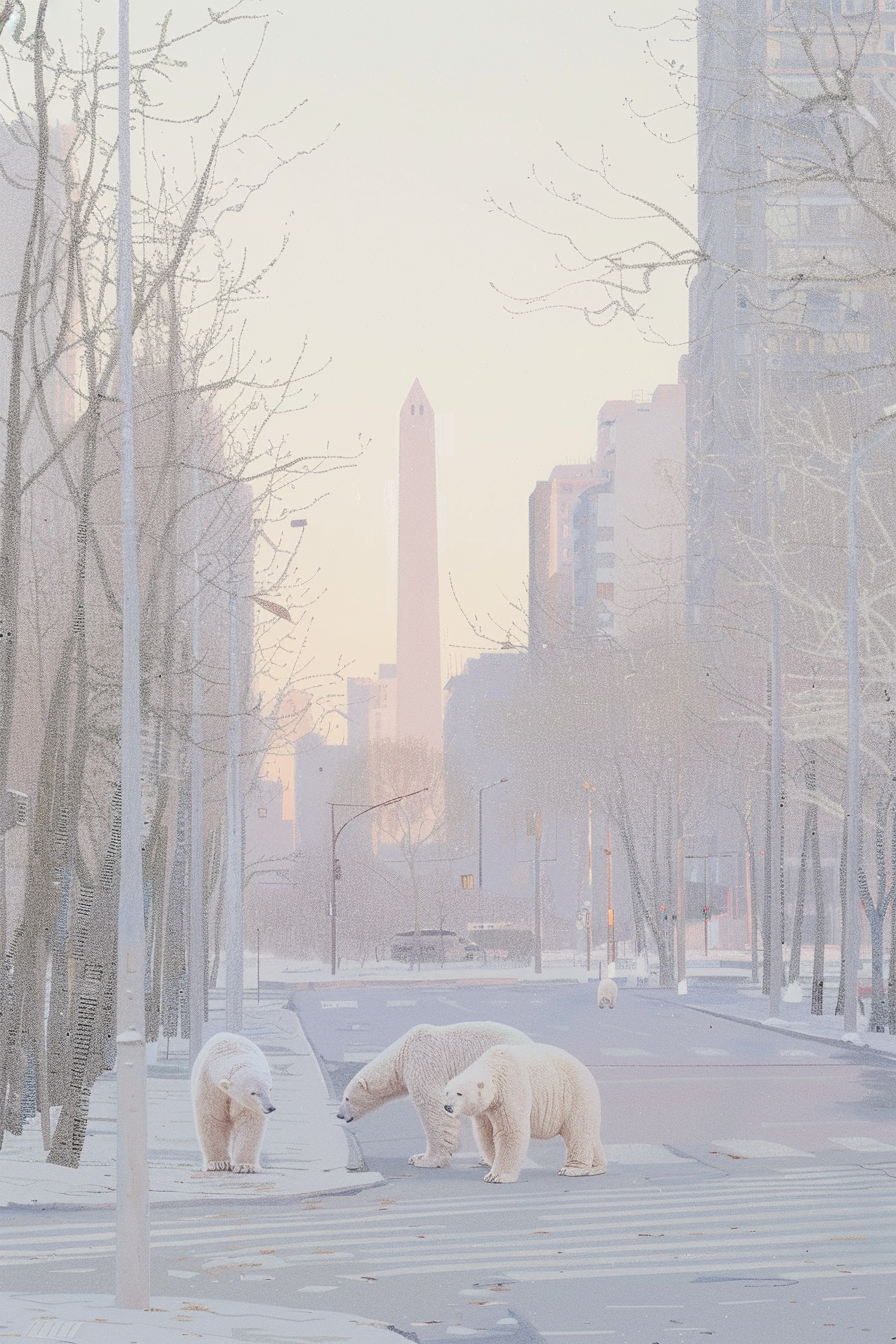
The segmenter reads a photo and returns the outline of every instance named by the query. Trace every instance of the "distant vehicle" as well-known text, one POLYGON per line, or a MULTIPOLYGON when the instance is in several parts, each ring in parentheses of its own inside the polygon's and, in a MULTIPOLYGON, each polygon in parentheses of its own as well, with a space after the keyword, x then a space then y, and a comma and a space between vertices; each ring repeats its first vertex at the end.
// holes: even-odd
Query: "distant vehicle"
POLYGON ((416 937, 413 931, 396 933, 393 937, 391 952, 393 960, 409 962, 413 961, 430 962, 453 962, 477 959, 481 954, 480 948, 462 935, 450 930, 425 929, 416 937))
POLYGON ((473 933, 481 949, 492 959, 505 959, 518 964, 526 964, 534 954, 534 931, 523 923, 505 921, 468 925, 468 932, 473 933))

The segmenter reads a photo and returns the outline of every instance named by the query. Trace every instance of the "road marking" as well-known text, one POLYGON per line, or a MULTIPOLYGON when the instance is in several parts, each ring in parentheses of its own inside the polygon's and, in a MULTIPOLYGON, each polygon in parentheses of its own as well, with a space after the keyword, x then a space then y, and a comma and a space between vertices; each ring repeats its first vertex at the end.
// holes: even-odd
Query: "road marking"
POLYGON ((750 1305, 776 1303, 779 1299, 741 1299, 737 1300, 720 1300, 716 1305, 750 1305))
POLYGON ((817 1052, 813 1050, 801 1049, 782 1049, 778 1051, 780 1055, 786 1057, 815 1057, 817 1052))
POLYGON ((601 1054, 610 1057, 654 1057, 652 1052, 640 1048, 632 1047, 607 1047, 601 1049, 601 1054))
POLYGON ((853 1294, 851 1295, 832 1297, 822 1297, 820 1301, 842 1301, 865 1300, 864 1295, 853 1294))
POLYGON ((358 1009, 358 1002, 354 1000, 350 1001, 333 1000, 327 1001, 321 1000, 319 1006, 323 1009, 358 1009))
POLYGON ((718 1057, 725 1056, 730 1056, 731 1052, 726 1050, 706 1047, 692 1047, 690 1052, 702 1056, 714 1056, 718 1057))
POLYGON ((717 1139, 712 1141, 712 1149, 743 1157, 764 1158, 781 1157, 796 1158, 812 1158, 815 1154, 766 1140, 717 1139))
POLYGON ((855 1137, 829 1138, 828 1142, 852 1151, 863 1152, 876 1152, 887 1151, 892 1152, 896 1151, 896 1145, 890 1144, 871 1137, 859 1136, 855 1137))
POLYGON ((641 1143, 615 1145, 604 1145, 606 1155, 609 1162, 622 1165, 649 1165, 664 1164, 668 1165, 691 1162, 695 1159, 682 1157, 669 1151, 664 1145, 641 1143))
POLYGON ((25 1334, 30 1338, 38 1338, 64 1340, 74 1340, 79 1332, 82 1322, 56 1319, 52 1320, 37 1320, 32 1322, 25 1334))
POLYGON ((307 1285, 297 1290, 298 1292, 313 1293, 324 1293, 332 1291, 335 1291, 335 1285, 307 1285))

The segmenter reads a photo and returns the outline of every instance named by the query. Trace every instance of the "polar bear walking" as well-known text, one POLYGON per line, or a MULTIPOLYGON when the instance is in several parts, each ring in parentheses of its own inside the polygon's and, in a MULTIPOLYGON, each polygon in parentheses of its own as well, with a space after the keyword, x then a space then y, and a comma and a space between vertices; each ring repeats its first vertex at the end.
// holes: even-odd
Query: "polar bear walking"
POLYGON ((260 1172, 260 1152, 268 1115, 276 1109, 269 1098, 272 1084, 269 1066, 263 1052, 249 1038, 223 1031, 211 1037, 198 1054, 191 1075, 191 1090, 195 1124, 203 1161, 203 1169, 207 1171, 260 1172))
POLYGON ((410 1164, 420 1167, 435 1168, 447 1166, 459 1143, 460 1126, 458 1118, 445 1111, 443 1092, 448 1080, 471 1064, 490 1047, 503 1043, 528 1043, 530 1038, 514 1028, 494 1022, 469 1022, 440 1026, 422 1024, 415 1026, 361 1069, 348 1084, 336 1117, 350 1123, 393 1099, 409 1095, 416 1109, 426 1135, 426 1151, 409 1157, 410 1164))
POLYGON ((448 1084, 443 1095, 446 1113, 471 1115, 482 1152, 491 1167, 484 1179, 488 1182, 515 1183, 527 1154, 530 1137, 544 1139, 562 1136, 566 1145, 566 1161, 559 1174, 578 1177, 605 1173, 607 1161, 600 1141, 601 1107, 598 1086, 588 1069, 577 1058, 557 1047, 532 1043, 525 1045, 495 1046, 448 1084))
POLYGON ((618 988, 616 983, 613 979, 605 978, 599 982, 598 989, 598 1005, 599 1009, 608 1008, 613 1009, 617 1001, 618 993, 618 988))

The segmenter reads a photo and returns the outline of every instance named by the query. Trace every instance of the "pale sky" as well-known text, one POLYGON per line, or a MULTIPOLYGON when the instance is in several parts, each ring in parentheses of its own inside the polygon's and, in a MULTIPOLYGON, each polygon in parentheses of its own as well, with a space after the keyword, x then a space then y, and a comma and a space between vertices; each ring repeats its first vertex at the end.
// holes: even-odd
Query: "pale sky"
MULTIPOLYGON (((538 293, 558 279, 551 241, 488 209, 486 195, 512 202, 551 228, 574 222, 530 180, 531 168, 585 192, 589 178, 564 166, 556 141, 584 162, 596 163, 604 146, 619 182, 634 190, 673 190, 675 172, 690 172, 692 146, 659 147, 624 107, 627 96, 645 110, 668 99, 662 77, 644 51, 645 35, 613 26, 609 10, 593 3, 525 0, 384 0, 292 0, 271 13, 270 32, 247 98, 245 124, 277 115, 301 99, 307 104, 279 146, 326 145, 288 169, 235 225, 258 250, 277 240, 288 218, 291 244, 269 287, 270 299, 251 313, 251 338, 278 362, 308 337, 308 366, 330 362, 313 384, 318 401, 289 424, 295 449, 352 453, 363 440, 364 453, 352 471, 330 478, 328 499, 301 514, 309 518, 303 549, 326 591, 315 608, 312 652, 319 671, 347 659, 353 675, 368 675, 395 657, 394 598, 384 494, 397 472, 398 408, 417 376, 438 413, 453 415, 454 455, 440 457, 442 619, 447 677, 476 643, 449 589, 449 576, 464 606, 498 636, 513 618, 511 603, 525 601, 528 494, 557 462, 584 460, 593 452, 598 410, 603 401, 674 380, 681 347, 649 343, 628 324, 595 331, 570 311, 511 317, 490 284, 522 294, 538 293)), ((680 340, 686 331, 686 293, 679 278, 664 300, 668 329, 680 340)), ((637 10, 640 25, 655 23, 675 12, 670 5, 648 0, 637 10)), ((231 26, 226 60, 233 71, 247 34, 231 26)), ((196 74, 215 84, 223 45, 196 74)), ((581 240, 600 251, 603 226, 595 220, 581 240)), ((178 19, 203 8, 189 0, 177 9, 178 19)))

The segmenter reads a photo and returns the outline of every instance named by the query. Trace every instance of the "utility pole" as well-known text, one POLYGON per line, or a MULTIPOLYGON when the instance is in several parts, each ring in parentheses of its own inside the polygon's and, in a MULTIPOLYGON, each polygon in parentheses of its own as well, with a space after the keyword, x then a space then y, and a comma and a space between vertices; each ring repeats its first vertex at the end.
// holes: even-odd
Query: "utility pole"
MULTIPOLYGON (((483 888, 483 792, 508 782, 508 778, 504 777, 499 780, 479 788, 478 824, 478 883, 480 894, 483 888)), ((482 909, 480 896, 480 910, 482 909)))
POLYGON ((535 873, 534 928, 534 971, 537 975, 542 973, 542 954, 543 932, 541 871, 542 817, 536 814, 534 821, 535 855, 534 863, 535 873))
POLYGON ((771 676, 771 739, 769 797, 770 818, 771 880, 769 915, 769 1012, 771 1017, 779 1016, 783 973, 783 826, 784 818, 783 743, 780 625, 780 599, 779 586, 776 582, 772 588, 772 627, 770 668, 771 676))
POLYGON ((244 949, 243 945, 242 840, 242 806, 240 756, 241 734, 240 697, 239 617, 236 587, 236 565, 231 563, 229 605, 229 686, 226 788, 227 854, 226 881, 226 964, 225 1021, 227 1031, 240 1032, 242 1028, 244 949))
POLYGON ((145 936, 142 856, 140 657, 140 609, 135 490, 133 351, 133 265, 131 208, 129 0, 119 1, 118 158, 118 273, 117 314, 120 348, 118 396, 121 409, 120 484, 121 490, 122 568, 121 817, 121 848, 117 936, 117 1124, 115 1305, 121 1308, 148 1309, 150 1277, 145 1017, 145 936))
POLYGON ((685 901, 684 866, 683 840, 679 835, 676 848, 676 944, 677 964, 676 975, 679 995, 687 994, 686 939, 686 924, 685 901))
MULTIPOLYGON (((848 537, 847 542, 847 664, 848 682, 846 824, 846 915, 841 933, 844 969, 844 1033, 855 1033, 857 1029, 858 969, 860 946, 859 840, 862 799, 860 758, 861 736, 861 685, 858 640, 858 572, 857 487, 858 469, 863 459, 894 432, 892 422, 852 451, 849 463, 847 502, 848 537)), ((896 405, 883 408, 881 421, 892 421, 896 414, 896 405)))
POLYGON ((608 977, 615 977, 616 947, 614 913, 612 887, 612 853, 611 824, 608 817, 605 853, 606 857, 607 889, 607 945, 608 977))
POLYGON ((191 471, 193 549, 192 553, 193 575, 190 616, 191 664, 190 765, 190 839, 188 971, 189 1056, 191 1068, 202 1046, 205 1011, 206 958, 203 919, 204 853, 204 785, 202 703, 202 682, 199 671, 202 656, 201 633, 201 586, 200 565, 201 509, 198 462, 200 438, 197 433, 194 446, 194 460, 191 471))

